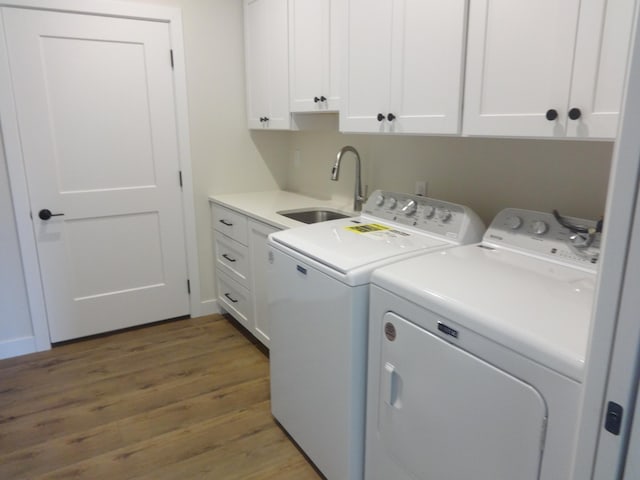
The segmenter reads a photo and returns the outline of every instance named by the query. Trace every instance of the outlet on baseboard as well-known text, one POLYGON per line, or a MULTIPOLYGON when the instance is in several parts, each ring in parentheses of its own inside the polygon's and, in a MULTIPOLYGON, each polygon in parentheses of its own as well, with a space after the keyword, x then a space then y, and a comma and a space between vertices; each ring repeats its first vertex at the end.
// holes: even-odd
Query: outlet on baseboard
POLYGON ((425 181, 416 181, 415 183, 415 187, 414 191, 415 195, 426 196, 427 192, 427 182, 425 181))

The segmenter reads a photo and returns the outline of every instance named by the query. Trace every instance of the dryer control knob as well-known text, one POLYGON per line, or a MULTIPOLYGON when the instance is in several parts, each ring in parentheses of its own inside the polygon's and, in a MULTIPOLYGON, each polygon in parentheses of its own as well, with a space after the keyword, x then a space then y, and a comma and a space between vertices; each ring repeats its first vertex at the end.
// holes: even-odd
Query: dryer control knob
POLYGON ((397 200, 393 197, 390 197, 389 200, 389 206, 391 209, 395 208, 397 204, 397 200))
POLYGON ((435 209, 434 207, 430 205, 426 205, 424 208, 424 214, 425 218, 429 219, 433 217, 435 213, 435 209))
POLYGON ((378 206, 382 206, 384 203, 385 199, 384 195, 381 194, 376 197, 376 205, 378 206))
POLYGON ((402 212, 409 216, 415 213, 417 209, 417 203, 413 200, 408 200, 404 206, 401 208, 402 212))
POLYGON ((572 244, 575 248, 580 249, 585 249, 590 246, 593 242, 594 236, 592 235, 581 233, 575 233, 569 237, 572 244))
POLYGON ((507 227, 513 230, 517 230, 518 229, 522 226, 523 222, 522 218, 518 216, 511 216, 506 219, 506 223, 507 227))
POLYGON ((549 227, 547 223, 543 221, 534 221, 531 227, 532 228, 532 232, 536 235, 543 235, 548 232, 549 227))
POLYGON ((442 209, 437 209, 437 218, 443 222, 446 222, 450 220, 452 216, 451 211, 445 208, 440 208, 442 209))

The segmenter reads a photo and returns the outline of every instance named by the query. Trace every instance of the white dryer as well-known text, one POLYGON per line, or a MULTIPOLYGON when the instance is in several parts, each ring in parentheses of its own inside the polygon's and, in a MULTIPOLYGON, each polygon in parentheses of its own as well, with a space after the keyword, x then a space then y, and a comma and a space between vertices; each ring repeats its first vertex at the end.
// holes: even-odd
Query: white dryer
POLYGON ((269 237, 268 303, 271 338, 270 355, 272 413, 328 480, 362 480, 364 467, 364 438, 369 286, 370 273, 376 268, 407 257, 479 241, 484 231, 484 226, 476 214, 466 207, 434 199, 398 193, 376 191, 371 195, 359 217, 330 221, 278 232, 269 237))
POLYGON ((373 480, 558 480, 570 478, 595 281, 600 236, 593 222, 523 210, 507 209, 497 215, 480 244, 457 247, 389 265, 373 273, 371 282, 365 479, 373 480))

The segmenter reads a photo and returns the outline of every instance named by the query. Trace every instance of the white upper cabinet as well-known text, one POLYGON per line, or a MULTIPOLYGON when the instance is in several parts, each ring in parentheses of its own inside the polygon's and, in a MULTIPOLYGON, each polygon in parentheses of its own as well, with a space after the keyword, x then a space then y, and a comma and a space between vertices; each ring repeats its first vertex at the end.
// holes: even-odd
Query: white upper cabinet
POLYGON ((247 116, 249 129, 289 129, 291 124, 289 108, 288 55, 288 21, 287 0, 244 0, 247 103, 247 116))
POLYGON ((348 0, 348 11, 346 15, 346 40, 341 89, 340 130, 344 132, 379 132, 417 134, 455 134, 460 132, 460 118, 465 44, 466 0, 348 0))
POLYGON ((468 41, 463 132, 470 135, 553 137, 615 138, 622 95, 635 0, 472 0, 469 13, 468 41))
POLYGON ((338 38, 341 13, 338 8, 345 0, 289 0, 289 34, 290 108, 292 112, 310 112, 337 111, 339 104, 339 45, 338 38))

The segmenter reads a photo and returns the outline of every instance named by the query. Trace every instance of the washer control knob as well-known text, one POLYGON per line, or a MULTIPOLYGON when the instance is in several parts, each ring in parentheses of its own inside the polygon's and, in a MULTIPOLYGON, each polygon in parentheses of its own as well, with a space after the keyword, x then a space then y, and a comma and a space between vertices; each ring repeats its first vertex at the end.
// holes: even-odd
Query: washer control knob
POLYGON ((376 204, 377 206, 381 206, 384 204, 385 200, 385 199, 384 195, 381 194, 376 197, 376 204))
POLYGON ((436 209, 432 206, 430 205, 426 205, 424 208, 424 214, 425 218, 429 219, 433 217, 436 209))
POLYGON ((441 209, 437 209, 437 218, 443 222, 446 222, 450 220, 452 215, 450 211, 451 210, 449 210, 445 208, 439 208, 441 209))
POLYGON ((516 230, 520 228, 522 226, 523 222, 522 218, 518 216, 511 216, 506 219, 506 224, 509 229, 516 230))
POLYGON ((543 235, 548 232, 549 227, 547 223, 543 221, 534 221, 531 227, 534 234, 539 236, 543 235))
POLYGON ((410 199, 412 200, 408 200, 402 208, 402 212, 409 216, 415 213, 417 209, 417 204, 414 200, 410 199))
POLYGON ((397 202, 396 198, 392 197, 390 197, 389 200, 389 207, 392 209, 396 207, 397 203, 397 202))

